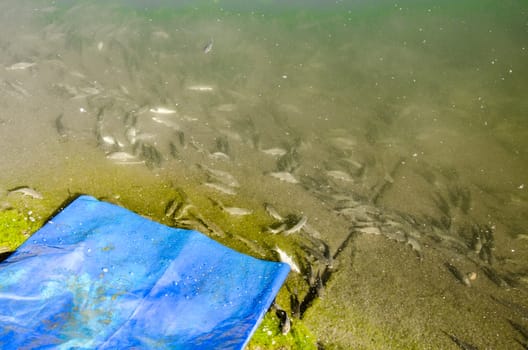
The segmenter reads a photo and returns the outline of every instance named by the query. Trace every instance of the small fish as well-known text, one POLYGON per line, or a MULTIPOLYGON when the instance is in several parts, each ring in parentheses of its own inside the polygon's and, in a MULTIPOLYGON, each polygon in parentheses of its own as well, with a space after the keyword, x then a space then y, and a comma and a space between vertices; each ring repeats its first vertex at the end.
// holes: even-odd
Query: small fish
POLYGON ((20 63, 16 63, 8 67, 6 67, 6 70, 24 70, 31 67, 36 65, 36 63, 22 62, 18 62, 20 63))
POLYGON ((227 213, 233 216, 244 216, 248 215, 252 213, 252 211, 248 209, 236 207, 223 207, 222 209, 227 213))
POLYGON ((221 160, 230 160, 230 158, 226 153, 218 151, 217 151, 215 152, 214 152, 209 155, 212 159, 221 160))
POLYGON ((277 223, 269 226, 265 228, 264 232, 267 233, 273 234, 277 234, 283 232, 287 227, 286 223, 280 222, 282 223, 277 223))
POLYGON ((231 195, 235 195, 236 193, 236 191, 231 187, 226 186, 222 184, 215 183, 209 182, 205 182, 204 185, 211 188, 216 190, 225 194, 231 195))
POLYGON ((291 329, 291 323, 290 319, 285 311, 281 309, 276 309, 276 314, 280 321, 280 326, 281 334, 284 335, 288 334, 291 329))
POLYGON ((371 235, 381 235, 381 232, 379 228, 375 226, 366 226, 364 227, 356 228, 357 231, 364 234, 371 235))
POLYGON ((165 213, 166 216, 169 217, 173 216, 175 213, 183 204, 181 201, 177 200, 173 200, 171 201, 170 201, 166 208, 165 213))
POLYGON ((273 218, 278 221, 283 221, 284 219, 276 210, 271 204, 267 203, 264 204, 264 205, 266 213, 273 218))
POLYGON ((206 55, 207 54, 212 51, 214 42, 213 41, 212 37, 211 40, 204 46, 203 51, 206 55))
POLYGON ((285 149, 276 147, 274 148, 272 148, 261 150, 265 154, 277 157, 284 156, 287 152, 285 149))
POLYGON ((154 121, 157 123, 162 124, 173 129, 177 131, 181 131, 181 126, 176 122, 172 120, 167 118, 168 116, 165 117, 160 115, 161 116, 153 116, 152 119, 154 121))
POLYGON ((343 171, 337 170, 331 170, 326 172, 326 175, 334 179, 343 181, 348 182, 354 182, 354 181, 349 174, 343 171))
POLYGON ((229 173, 228 172, 216 169, 210 168, 204 165, 199 165, 200 167, 206 171, 209 177, 222 184, 231 187, 239 187, 240 185, 238 181, 234 176, 229 173))
POLYGON ((446 335, 450 337, 450 338, 455 344, 459 346, 460 349, 465 350, 477 350, 479 349, 475 346, 464 341, 452 334, 446 333, 448 332, 443 331, 446 335))
POLYGON ((308 216, 304 215, 298 220, 298 222, 286 230, 285 229, 284 234, 288 235, 299 231, 303 228, 307 221, 307 217, 308 216))
POLYGON ((236 104, 223 104, 216 107, 217 112, 218 111, 225 112, 231 112, 236 110, 236 104))
POLYGON ((118 164, 141 164, 145 162, 141 160, 138 160, 136 156, 127 152, 121 151, 116 151, 118 152, 114 152, 107 154, 106 158, 115 162, 118 164))
POLYGON ((113 145, 117 144, 117 142, 114 137, 109 135, 104 135, 106 136, 101 136, 101 140, 106 144, 109 145, 113 145))
POLYGON ((66 130, 62 121, 63 116, 62 112, 55 120, 55 127, 58 134, 62 137, 66 137, 67 135, 66 130))
POLYGON ((275 247, 275 251, 279 254, 279 259, 282 260, 280 261, 289 265, 292 271, 299 273, 300 273, 300 270, 298 266, 290 256, 279 248, 277 247, 275 247))
POLYGON ((282 172, 273 172, 269 173, 269 175, 282 181, 294 184, 296 184, 300 182, 289 172, 284 171, 282 172))
POLYGON ((449 271, 450 271, 459 282, 466 286, 471 286, 471 283, 468 276, 459 271, 455 266, 448 262, 444 264, 449 271))
POLYGON ((158 107, 154 108, 150 108, 149 111, 156 114, 173 114, 177 113, 177 111, 173 109, 169 109, 164 107, 158 107))
POLYGON ((205 85, 195 85, 187 87, 188 90, 202 92, 209 92, 214 90, 214 88, 213 86, 205 85))
POLYGON ((415 238, 411 237, 407 237, 406 243, 410 246, 411 246, 412 250, 421 258, 422 258, 422 247, 420 243, 415 238))
POLYGON ((229 214, 233 216, 243 216, 248 215, 252 213, 252 211, 248 209, 236 207, 228 207, 224 205, 221 201, 214 199, 210 198, 210 199, 214 205, 218 206, 224 211, 229 214))
POLYGON ((20 187, 8 191, 8 194, 17 193, 21 194, 24 196, 28 196, 35 199, 43 199, 43 198, 42 194, 35 190, 31 188, 27 187, 20 187))

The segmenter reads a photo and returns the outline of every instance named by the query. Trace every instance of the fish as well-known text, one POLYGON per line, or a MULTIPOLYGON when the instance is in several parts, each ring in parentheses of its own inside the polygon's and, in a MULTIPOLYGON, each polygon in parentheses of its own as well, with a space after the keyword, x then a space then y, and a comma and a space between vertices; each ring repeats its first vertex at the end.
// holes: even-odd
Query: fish
POLYGON ((163 107, 156 107, 154 108, 150 108, 149 111, 156 114, 174 114, 178 112, 176 110, 163 107))
POLYGON ((209 155, 212 159, 221 160, 230 160, 230 158, 226 153, 218 151, 217 151, 215 152, 214 152, 209 155))
POLYGON ((203 51, 206 55, 207 54, 212 51, 214 42, 213 41, 212 37, 211 40, 204 46, 203 51))
POLYGON ((280 325, 279 325, 282 336, 288 334, 291 329, 291 323, 290 319, 285 311, 281 309, 276 309, 276 314, 280 321, 280 325))
POLYGON ((284 234, 288 235, 294 233, 295 233, 301 230, 307 222, 307 217, 308 216, 304 215, 298 220, 298 222, 289 228, 284 231, 284 234))
POLYGON ((290 256, 278 247, 274 247, 276 248, 274 249, 279 255, 279 257, 280 261, 289 265, 292 271, 299 273, 300 273, 300 269, 298 266, 290 256))
POLYGON ((354 182, 354 181, 351 176, 347 173, 343 171, 337 170, 330 170, 326 172, 326 175, 334 179, 343 181, 348 182, 354 182))
POLYGON ((271 204, 267 203, 265 203, 264 206, 266 213, 270 216, 276 220, 281 221, 285 220, 284 219, 276 210, 271 204))
POLYGON ((181 126, 176 122, 172 120, 165 118, 161 116, 153 116, 152 119, 154 121, 157 123, 162 124, 173 129, 177 131, 181 131, 181 126))
POLYGON ((6 67, 6 70, 24 70, 28 68, 32 67, 36 65, 36 63, 26 62, 18 62, 20 63, 16 63, 8 67, 6 67))
POLYGON ((282 148, 274 147, 275 148, 264 149, 260 151, 268 155, 277 157, 284 156, 287 152, 286 150, 282 148))
POLYGON ((269 226, 265 228, 264 232, 267 233, 273 234, 277 234, 283 232, 287 227, 286 223, 282 222, 281 223, 277 223, 269 226))
POLYGON ((19 188, 15 188, 8 191, 8 194, 18 193, 24 195, 22 196, 27 196, 32 198, 35 199, 43 199, 43 195, 39 192, 29 187, 17 187, 19 188))
POLYGON ((216 107, 216 110, 222 112, 231 112, 236 110, 236 104, 223 104, 216 107))
POLYGON ((209 92, 214 90, 214 87, 209 85, 194 85, 187 87, 188 90, 202 92, 209 92))
POLYGON ((240 185, 238 181, 234 176, 229 173, 228 172, 216 169, 210 168, 204 165, 199 165, 199 167, 200 167, 206 171, 209 177, 222 184, 231 187, 239 187, 240 185))
POLYGON ((286 171, 281 171, 283 172, 270 172, 269 175, 282 181, 294 184, 300 183, 299 182, 291 173, 286 171))
POLYGON ((106 144, 111 145, 116 145, 117 143, 117 142, 114 137, 109 135, 104 135, 106 136, 101 136, 101 140, 106 144))
POLYGON ((121 151, 115 151, 117 152, 113 152, 106 155, 106 158, 115 162, 118 164, 126 164, 130 165, 139 164, 143 164, 144 162, 143 160, 139 160, 136 156, 127 152, 121 151))
POLYGON ((237 207, 230 207, 226 206, 220 201, 216 199, 210 198, 211 202, 215 205, 219 207, 224 211, 229 214, 233 216, 243 216, 248 215, 252 213, 252 211, 248 209, 237 207))
POLYGON ((63 116, 62 112, 55 120, 55 127, 58 134, 62 137, 66 137, 67 135, 66 130, 62 121, 63 116))
POLYGON ((227 213, 233 216, 244 216, 248 215, 252 213, 252 211, 248 209, 237 207, 222 207, 223 210, 227 213))
POLYGON ((477 350, 479 349, 475 346, 464 341, 452 334, 446 333, 448 332, 443 331, 455 344, 459 346, 460 349, 465 350, 477 350))
POLYGON ((469 287, 471 284, 469 277, 458 270, 455 266, 448 262, 447 262, 443 265, 445 265, 447 269, 451 272, 458 281, 464 285, 469 287))
POLYGON ((205 182, 204 185, 211 188, 216 190, 225 194, 231 195, 235 195, 237 193, 236 192, 232 187, 224 186, 226 185, 210 182, 205 182))

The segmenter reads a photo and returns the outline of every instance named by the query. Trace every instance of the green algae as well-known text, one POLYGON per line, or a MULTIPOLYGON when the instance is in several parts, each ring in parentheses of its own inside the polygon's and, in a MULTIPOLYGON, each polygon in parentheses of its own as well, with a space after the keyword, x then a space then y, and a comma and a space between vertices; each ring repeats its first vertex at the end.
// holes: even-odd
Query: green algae
POLYGON ((18 209, 11 209, 0 212, 0 252, 11 251, 15 250, 19 246, 35 231, 40 227, 41 223, 32 216, 23 214, 18 209))
POLYGON ((286 334, 281 334, 280 327, 280 322, 277 316, 270 312, 268 312, 265 316, 260 326, 255 333, 247 347, 247 350, 272 350, 279 349, 283 350, 296 349, 307 349, 305 350, 317 349, 316 343, 316 339, 301 320, 292 320, 292 329, 286 334))

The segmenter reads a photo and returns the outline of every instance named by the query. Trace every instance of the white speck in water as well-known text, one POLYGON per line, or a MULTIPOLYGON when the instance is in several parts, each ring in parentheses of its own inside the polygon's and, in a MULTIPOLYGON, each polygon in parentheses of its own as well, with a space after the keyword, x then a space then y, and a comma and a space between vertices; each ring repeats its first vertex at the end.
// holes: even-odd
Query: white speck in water
POLYGON ((522 189, 520 190, 524 189, 525 185, 523 184, 522 184, 518 186, 518 189, 522 189))
POLYGON ((287 75, 282 75, 283 80, 284 79, 287 79, 287 75))
POLYGON ((105 273, 107 273, 109 271, 108 268, 104 267, 106 268, 102 268, 102 272, 105 273))
POLYGON ((81 106, 79 110, 81 113, 85 113, 86 111, 86 109, 82 107, 81 106))

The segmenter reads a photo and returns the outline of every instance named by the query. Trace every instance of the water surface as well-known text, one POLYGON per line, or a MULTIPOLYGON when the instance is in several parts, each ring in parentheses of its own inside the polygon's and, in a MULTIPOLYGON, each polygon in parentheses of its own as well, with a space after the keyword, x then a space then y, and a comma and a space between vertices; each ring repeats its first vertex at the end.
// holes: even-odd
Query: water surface
MULTIPOLYGON (((395 348, 456 348, 456 339, 483 348, 519 348, 526 343, 528 268, 528 203, 528 100, 528 12, 523 1, 407 1, 279 2, 114 1, 103 3, 92 1, 4 1, 0 6, 0 141, 1 187, 6 190, 25 185, 41 191, 56 207, 74 193, 87 193, 112 200, 168 224, 197 228, 234 247, 242 241, 247 252, 259 257, 279 259, 276 247, 288 253, 299 266, 300 274, 293 273, 286 291, 304 301, 302 318, 326 348, 379 348, 379 342, 395 348), (165 215, 172 202, 188 200, 192 198, 193 214, 165 215), (271 233, 282 221, 265 214, 265 202, 278 210, 291 234, 271 233), (305 217, 307 226, 291 229, 305 217), (251 210, 248 217, 232 208, 251 210), (244 225, 251 227, 245 237, 244 225)), ((24 207, 32 207, 32 199, 24 199, 24 207)))

